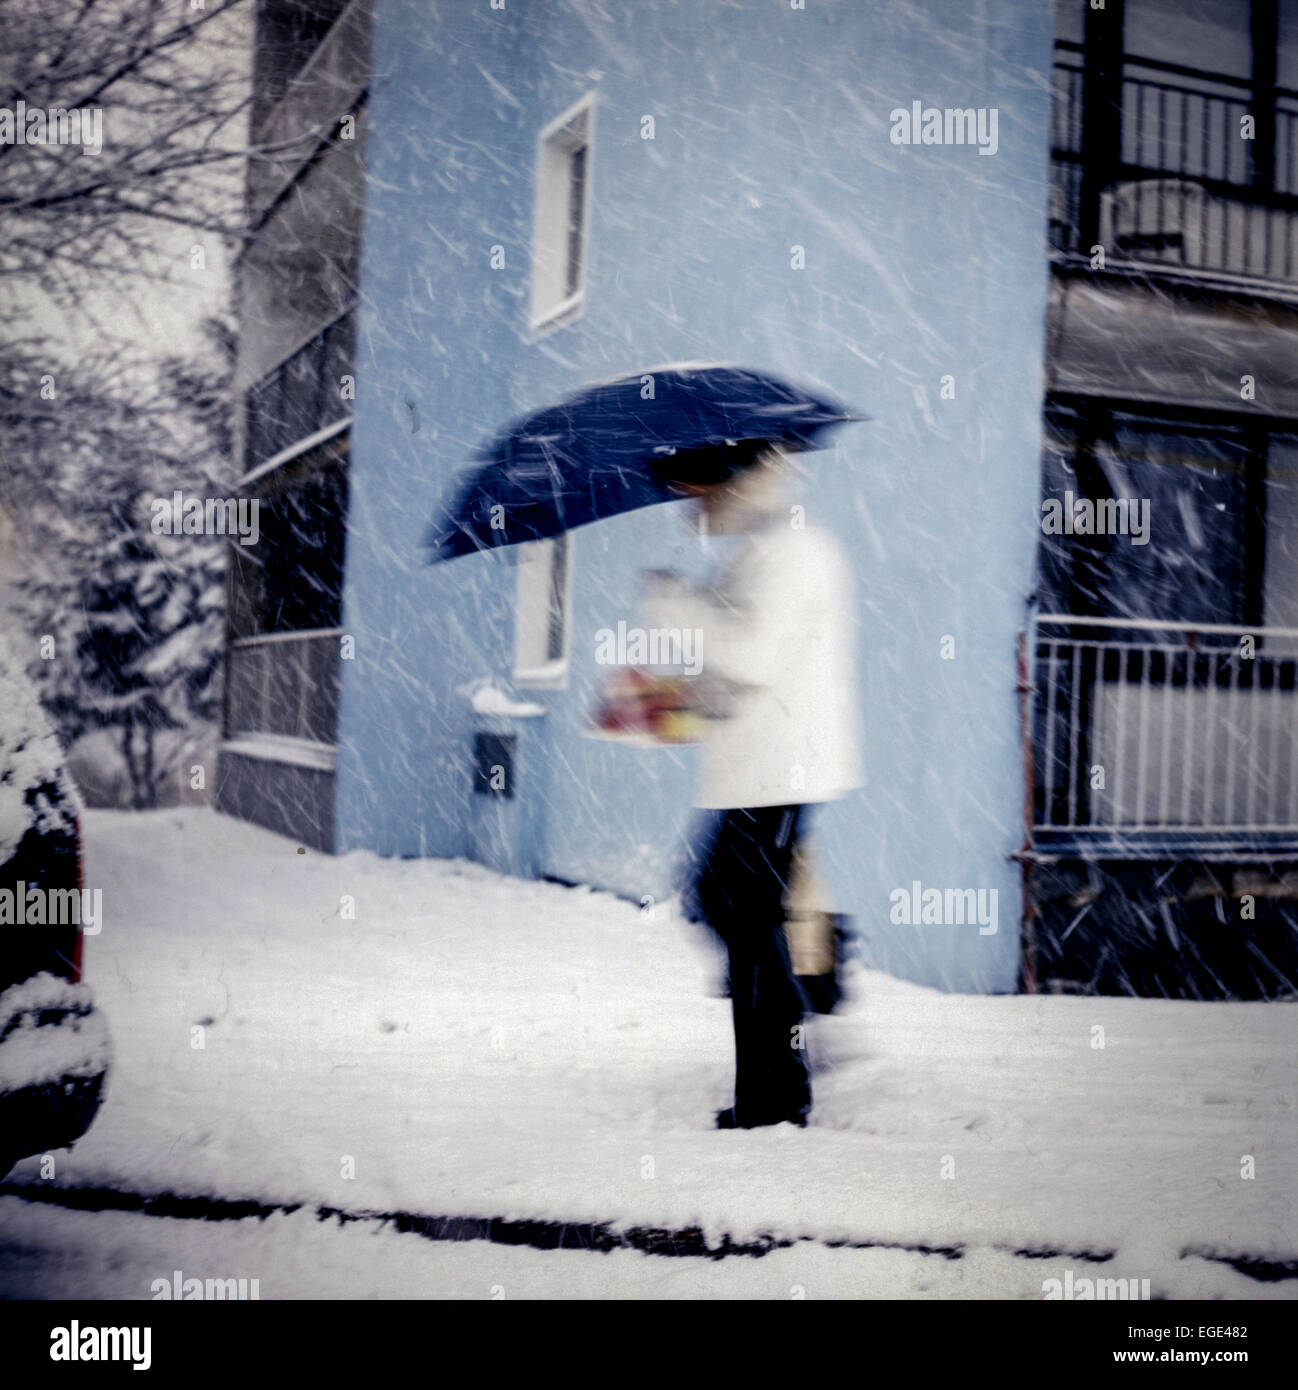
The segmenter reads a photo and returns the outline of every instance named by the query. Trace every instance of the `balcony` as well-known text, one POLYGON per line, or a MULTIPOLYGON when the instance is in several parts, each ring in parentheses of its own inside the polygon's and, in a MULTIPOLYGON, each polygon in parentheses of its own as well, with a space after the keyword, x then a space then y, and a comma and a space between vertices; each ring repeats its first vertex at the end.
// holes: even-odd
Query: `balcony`
POLYGON ((1046 614, 1037 616, 1027 637, 1029 725, 1033 768, 1032 840, 1035 853, 1044 857, 1125 860, 1167 858, 1266 861, 1298 856, 1298 628, 1242 627, 1046 614))
POLYGON ((368 87, 372 0, 321 0, 316 14, 309 7, 264 5, 257 53, 258 69, 254 81, 253 152, 248 162, 247 199, 250 222, 256 226, 279 196, 317 154, 322 141, 333 140, 341 117, 355 115, 368 87))
POLYGON ((336 739, 339 683, 339 628, 310 631, 263 634, 232 640, 227 671, 226 747, 238 740, 241 750, 263 746, 273 750, 276 744, 332 755, 336 739))
POLYGON ((1298 92, 1276 87, 1262 108, 1248 82, 1146 60, 1123 62, 1107 90, 1113 94, 1089 110, 1085 96, 1087 78, 1080 46, 1060 43, 1054 73, 1049 239, 1059 257, 1090 258, 1093 244, 1104 246, 1106 269, 1135 269, 1183 278, 1298 287, 1298 92), (1241 138, 1241 117, 1255 121, 1254 139, 1241 138))
POLYGON ((349 403, 341 397, 340 384, 353 369, 356 320, 354 309, 349 309, 282 361, 267 375, 249 387, 244 396, 243 485, 247 486, 320 441, 325 430, 337 433, 350 418, 349 403))

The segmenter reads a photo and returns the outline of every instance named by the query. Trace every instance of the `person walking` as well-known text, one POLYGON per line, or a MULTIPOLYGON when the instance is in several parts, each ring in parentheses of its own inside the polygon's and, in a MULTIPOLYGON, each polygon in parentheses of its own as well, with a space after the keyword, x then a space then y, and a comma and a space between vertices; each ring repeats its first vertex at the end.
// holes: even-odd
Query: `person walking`
POLYGON ((698 913, 723 941, 728 954, 735 1046, 734 1103, 715 1116, 720 1128, 750 1128, 787 1122, 804 1126, 813 1102, 801 1020, 806 1008, 790 959, 784 928, 785 898, 798 842, 808 834, 811 807, 846 795, 862 783, 850 571, 840 544, 831 533, 809 523, 790 495, 793 468, 782 448, 759 440, 725 448, 688 451, 666 456, 657 467, 676 492, 699 498, 706 534, 734 537, 733 547, 710 583, 697 587, 672 571, 652 571, 646 576, 645 607, 650 623, 696 632, 703 661, 694 691, 705 728, 696 805, 718 813, 700 850, 692 894, 698 913))

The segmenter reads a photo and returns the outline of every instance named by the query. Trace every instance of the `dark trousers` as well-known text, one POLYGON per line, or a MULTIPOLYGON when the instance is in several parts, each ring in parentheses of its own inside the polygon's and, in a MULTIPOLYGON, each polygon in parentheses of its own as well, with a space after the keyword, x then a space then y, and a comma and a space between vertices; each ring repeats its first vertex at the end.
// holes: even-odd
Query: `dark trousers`
POLYGON ((736 1054, 735 1119, 741 1125, 770 1123, 808 1113, 811 1107, 810 1073, 801 1035, 805 1001, 792 970, 784 928, 783 900, 804 807, 788 805, 726 811, 707 847, 694 892, 699 915, 720 936, 728 951, 736 1054))

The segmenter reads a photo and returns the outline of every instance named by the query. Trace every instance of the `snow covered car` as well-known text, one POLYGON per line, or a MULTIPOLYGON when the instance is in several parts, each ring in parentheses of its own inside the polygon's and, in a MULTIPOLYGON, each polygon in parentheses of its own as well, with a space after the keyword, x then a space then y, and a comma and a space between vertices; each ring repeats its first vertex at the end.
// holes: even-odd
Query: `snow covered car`
POLYGON ((87 1131, 101 1102, 110 1048, 105 1023, 80 979, 83 935, 79 799, 63 767, 62 754, 32 688, 6 645, 0 640, 0 1177, 23 1157, 70 1145, 87 1131))

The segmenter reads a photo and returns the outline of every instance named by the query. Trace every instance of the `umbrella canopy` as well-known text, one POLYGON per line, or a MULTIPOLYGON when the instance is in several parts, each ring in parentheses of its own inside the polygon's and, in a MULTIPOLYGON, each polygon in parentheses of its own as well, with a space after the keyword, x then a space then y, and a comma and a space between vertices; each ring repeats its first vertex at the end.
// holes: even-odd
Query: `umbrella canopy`
POLYGON ((552 536, 603 518, 676 499, 661 465, 672 454, 769 439, 803 449, 824 447, 818 436, 831 425, 868 418, 767 374, 731 365, 673 364, 589 387, 508 426, 484 449, 425 538, 436 560, 552 536))

